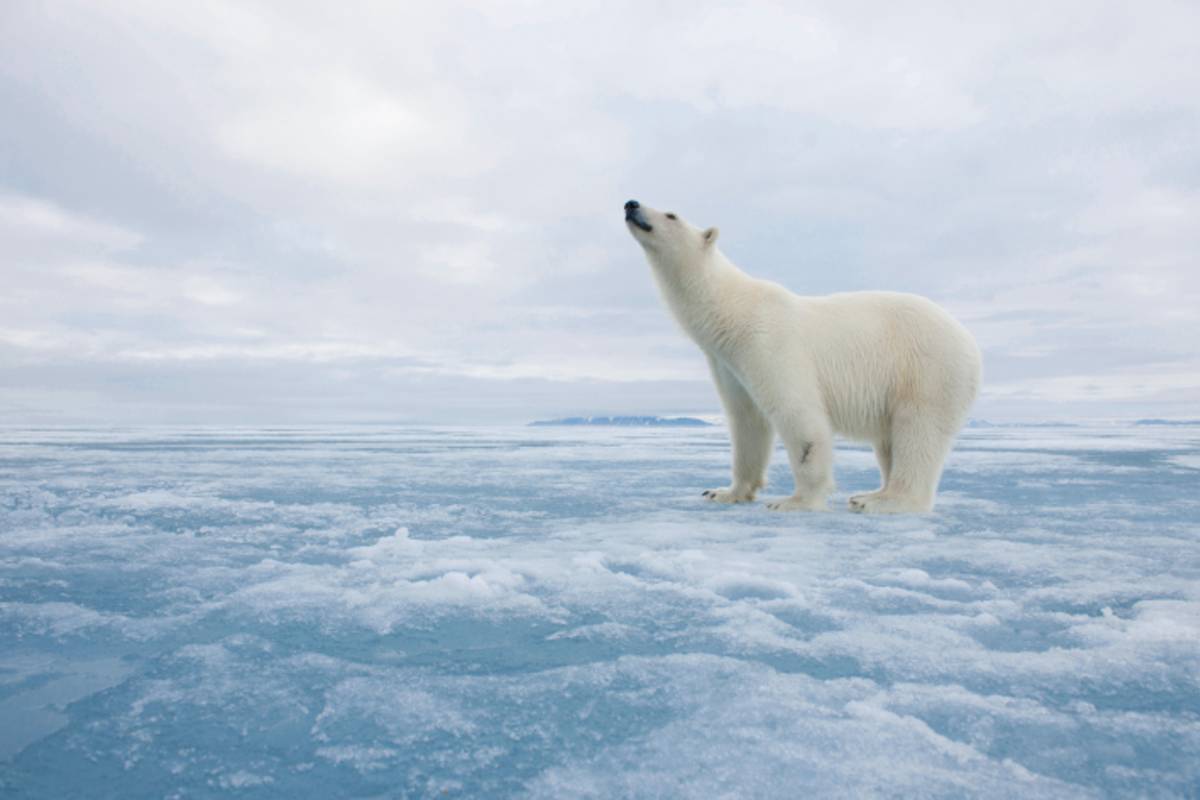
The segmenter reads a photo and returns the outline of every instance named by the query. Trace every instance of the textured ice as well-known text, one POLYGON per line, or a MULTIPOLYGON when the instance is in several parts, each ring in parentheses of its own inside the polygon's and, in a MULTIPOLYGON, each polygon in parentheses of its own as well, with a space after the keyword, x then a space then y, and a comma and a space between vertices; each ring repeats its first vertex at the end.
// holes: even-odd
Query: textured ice
MULTIPOLYGON (((0 795, 7 797, 399 796, 544 797, 1195 797, 1200 782, 1200 426, 979 427, 966 431, 949 464, 937 513, 930 516, 772 515, 761 506, 719 507, 699 497, 727 473, 727 435, 714 429, 606 429, 4 430, 0 435, 0 795)), ((871 453, 848 445, 839 452, 837 507, 877 479, 871 453)), ((790 487, 784 458, 770 475, 777 494, 790 487)))

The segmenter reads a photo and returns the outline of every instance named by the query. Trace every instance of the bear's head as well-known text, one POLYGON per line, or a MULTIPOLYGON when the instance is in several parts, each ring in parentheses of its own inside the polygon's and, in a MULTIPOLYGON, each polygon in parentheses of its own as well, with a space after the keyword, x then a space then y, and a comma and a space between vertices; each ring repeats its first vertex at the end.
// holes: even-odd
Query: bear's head
POLYGON ((643 248, 652 264, 669 269, 687 269, 705 261, 715 249, 714 245, 718 237, 718 229, 714 227, 702 230, 692 225, 674 213, 661 211, 645 206, 633 199, 624 205, 626 226, 643 248))

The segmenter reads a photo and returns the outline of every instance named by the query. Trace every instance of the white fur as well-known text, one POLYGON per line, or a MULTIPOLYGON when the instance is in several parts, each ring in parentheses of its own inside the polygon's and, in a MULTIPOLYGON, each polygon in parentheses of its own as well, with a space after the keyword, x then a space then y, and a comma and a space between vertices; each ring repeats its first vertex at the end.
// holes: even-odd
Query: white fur
POLYGON ((870 512, 923 512, 931 510, 945 458, 978 392, 982 362, 976 343, 966 329, 932 301, 919 296, 890 292, 858 292, 802 297, 774 283, 750 277, 735 266, 716 248, 717 229, 701 230, 652 208, 640 207, 651 232, 626 223, 644 249, 666 303, 686 332, 704 350, 726 414, 733 443, 732 484, 704 494, 715 502, 750 502, 762 486, 776 433, 786 446, 795 480, 795 494, 767 506, 774 510, 824 510, 833 485, 833 434, 873 444, 882 475, 881 489, 850 498, 851 510, 870 512))

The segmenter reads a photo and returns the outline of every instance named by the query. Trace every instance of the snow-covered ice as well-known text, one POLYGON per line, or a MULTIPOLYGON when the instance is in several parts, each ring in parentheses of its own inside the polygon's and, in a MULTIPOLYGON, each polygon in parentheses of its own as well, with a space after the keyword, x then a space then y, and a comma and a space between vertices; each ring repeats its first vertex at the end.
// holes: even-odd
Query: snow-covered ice
MULTIPOLYGON (((728 444, 723 429, 593 429, 0 430, 0 794, 6 797, 401 796, 425 797, 1003 797, 1198 796, 1200 778, 1200 427, 1103 426, 968 429, 950 460, 935 515, 887 518, 844 512, 845 497, 877 481, 869 450, 841 447, 834 513, 774 515, 759 505, 722 507, 699 497, 727 475, 728 444)), ((770 475, 776 495, 791 486, 784 458, 770 475)))

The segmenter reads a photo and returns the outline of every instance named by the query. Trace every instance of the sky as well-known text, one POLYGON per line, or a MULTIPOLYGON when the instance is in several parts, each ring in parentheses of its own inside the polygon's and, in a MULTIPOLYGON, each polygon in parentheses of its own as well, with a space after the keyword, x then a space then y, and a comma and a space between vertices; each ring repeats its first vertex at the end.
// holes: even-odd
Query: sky
POLYGON ((917 292, 942 303, 974 332, 984 353, 985 387, 973 415, 997 420, 1200 416, 1200 4, 1153 2, 958 3, 448 2, 75 2, 8 0, 0 5, 0 419, 16 424, 508 423, 568 414, 711 413, 720 408, 701 354, 669 318, 620 210, 629 197, 721 230, 721 249, 745 270, 808 295, 873 288, 917 292))

